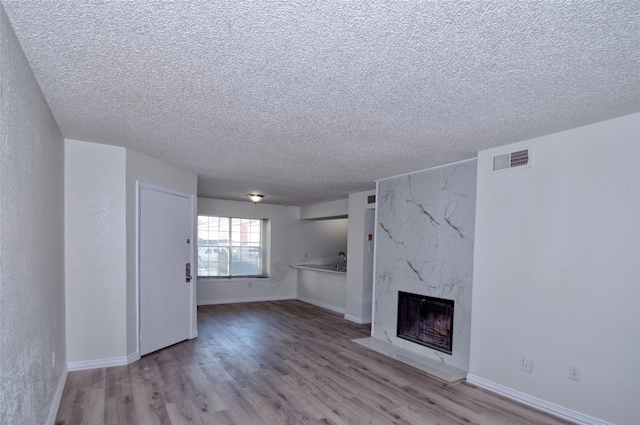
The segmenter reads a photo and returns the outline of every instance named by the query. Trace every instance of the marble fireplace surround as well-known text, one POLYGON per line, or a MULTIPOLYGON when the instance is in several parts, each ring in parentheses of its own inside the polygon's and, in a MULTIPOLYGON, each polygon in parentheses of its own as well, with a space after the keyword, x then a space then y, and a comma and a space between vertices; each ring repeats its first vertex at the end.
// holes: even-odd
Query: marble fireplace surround
POLYGON ((452 381, 464 378, 469 369, 471 324, 471 307, 477 164, 476 159, 377 181, 376 230, 374 292, 374 306, 371 338, 364 338, 356 342, 409 364, 446 381, 452 381), (455 304, 454 318, 453 351, 451 355, 396 337, 397 321, 398 291, 406 292, 453 300, 455 304))

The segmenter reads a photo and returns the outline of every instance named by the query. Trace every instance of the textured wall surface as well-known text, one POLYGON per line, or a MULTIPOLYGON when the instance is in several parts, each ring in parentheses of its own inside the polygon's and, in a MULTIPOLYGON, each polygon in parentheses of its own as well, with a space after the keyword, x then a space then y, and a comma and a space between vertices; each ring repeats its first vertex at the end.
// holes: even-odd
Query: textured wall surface
POLYGON ((65 249, 68 362, 94 361, 104 359, 122 358, 127 355, 126 334, 126 198, 125 189, 126 149, 123 148, 66 139, 65 145, 65 249))
POLYGON ((475 219, 476 161, 468 161, 463 163, 451 165, 383 180, 378 183, 376 241, 373 333, 374 337, 440 361, 463 370, 468 370, 471 323, 471 288, 473 273, 473 254, 475 219), (453 351, 451 355, 396 337, 398 291, 402 291, 453 300, 455 304, 454 320, 453 351))
POLYGON ((611 423, 629 425, 640 423, 640 216, 640 114, 636 114, 482 152, 478 156, 478 187, 470 373, 498 384, 611 423), (491 171, 494 156, 527 148, 532 150, 532 167, 495 173, 491 171), (569 363, 581 367, 581 382, 568 380, 569 363), (524 356, 533 362, 532 374, 521 371, 521 361, 524 356))
MULTIPOLYGON (((135 358, 138 353, 138 336, 137 272, 137 213, 136 182, 140 181, 193 195, 195 204, 197 183, 197 175, 142 154, 118 147, 67 139, 65 143, 66 228, 67 306, 67 329, 69 353, 69 362, 97 362, 110 360, 121 363, 135 358)), ((193 308, 193 329, 196 329, 195 290, 193 308)))
POLYGON ((64 377, 66 360, 65 343, 65 322, 63 188, 63 139, 3 10, 0 4, 0 243, 0 424, 23 425, 44 424, 51 410, 58 385, 64 377))
POLYGON ((467 159, 478 151, 640 111, 640 4, 637 0, 523 1, 381 1, 359 0, 320 2, 293 0, 229 1, 89 0, 2 0, 65 137, 127 147, 199 174, 199 196, 241 200, 254 189, 266 192, 265 203, 300 205, 347 197, 349 193, 373 189, 375 180, 467 159))

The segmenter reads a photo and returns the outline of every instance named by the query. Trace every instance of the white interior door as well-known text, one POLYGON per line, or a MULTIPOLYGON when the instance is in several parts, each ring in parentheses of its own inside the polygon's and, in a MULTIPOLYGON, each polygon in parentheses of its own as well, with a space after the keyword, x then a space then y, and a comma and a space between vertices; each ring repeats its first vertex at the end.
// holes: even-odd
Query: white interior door
POLYGON ((140 208, 139 260, 140 340, 140 356, 187 339, 190 335, 192 282, 187 282, 186 264, 191 262, 191 254, 193 237, 192 214, 192 200, 190 196, 166 192, 161 190, 141 186, 139 202, 140 208))

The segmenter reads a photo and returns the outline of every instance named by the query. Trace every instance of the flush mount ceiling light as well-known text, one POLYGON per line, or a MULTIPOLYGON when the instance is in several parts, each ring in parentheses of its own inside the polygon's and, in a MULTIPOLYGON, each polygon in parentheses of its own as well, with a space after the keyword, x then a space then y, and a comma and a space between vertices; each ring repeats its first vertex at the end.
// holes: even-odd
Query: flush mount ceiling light
POLYGON ((254 194, 252 193, 247 195, 250 200, 255 204, 259 202, 263 199, 264 195, 258 194, 254 194))

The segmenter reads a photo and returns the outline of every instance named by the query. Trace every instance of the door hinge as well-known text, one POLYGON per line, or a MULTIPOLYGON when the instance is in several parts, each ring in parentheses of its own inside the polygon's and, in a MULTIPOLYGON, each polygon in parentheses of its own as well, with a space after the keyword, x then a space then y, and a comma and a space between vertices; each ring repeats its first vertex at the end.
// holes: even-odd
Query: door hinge
POLYGON ((141 330, 139 333, 139 340, 142 341, 143 339, 143 335, 141 330))

